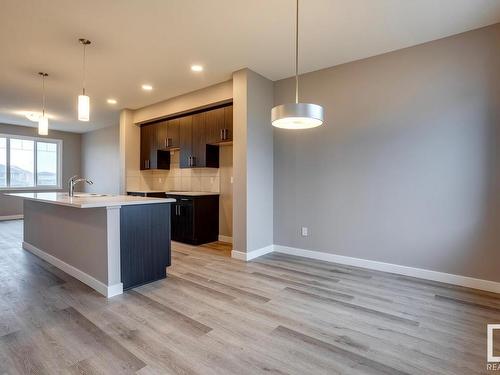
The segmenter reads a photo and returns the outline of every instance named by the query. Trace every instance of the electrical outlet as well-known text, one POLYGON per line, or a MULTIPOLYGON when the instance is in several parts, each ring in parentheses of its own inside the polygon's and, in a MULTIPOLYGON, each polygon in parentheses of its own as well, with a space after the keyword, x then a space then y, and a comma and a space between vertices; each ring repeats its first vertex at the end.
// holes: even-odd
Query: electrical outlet
POLYGON ((308 228, 306 227, 302 227, 301 230, 301 235, 305 237, 308 236, 308 228))

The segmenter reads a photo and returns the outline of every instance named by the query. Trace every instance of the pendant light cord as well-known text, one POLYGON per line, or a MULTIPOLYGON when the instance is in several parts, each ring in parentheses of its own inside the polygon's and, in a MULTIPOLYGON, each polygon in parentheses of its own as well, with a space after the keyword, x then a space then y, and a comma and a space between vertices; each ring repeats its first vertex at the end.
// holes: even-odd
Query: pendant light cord
POLYGON ((42 75, 42 116, 45 117, 45 75, 42 75))
POLYGON ((296 18, 295 49, 295 79, 296 93, 295 97, 296 103, 299 103, 298 88, 299 90, 298 66, 299 44, 298 40, 299 36, 299 0, 296 0, 296 18))
POLYGON ((84 42, 83 47, 83 65, 82 63, 83 71, 83 95, 85 95, 86 77, 86 45, 84 42))
POLYGON ((45 106, 46 102, 45 89, 45 79, 48 75, 49 74, 42 72, 37 73, 42 77, 42 117, 46 116, 45 115, 45 106))

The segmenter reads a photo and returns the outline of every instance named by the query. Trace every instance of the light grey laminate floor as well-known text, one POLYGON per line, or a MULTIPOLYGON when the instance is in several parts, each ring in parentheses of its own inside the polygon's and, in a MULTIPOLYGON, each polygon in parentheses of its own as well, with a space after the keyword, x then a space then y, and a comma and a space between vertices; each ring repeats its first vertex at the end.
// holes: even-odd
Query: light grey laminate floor
POLYGON ((0 222, 0 374, 206 374, 469 374, 486 373, 486 323, 500 323, 500 296, 453 286, 272 253, 247 264, 227 258, 227 247, 220 243, 197 248, 174 243, 173 262, 168 279, 144 286, 107 300, 83 284, 27 252, 21 249, 22 221, 0 222))

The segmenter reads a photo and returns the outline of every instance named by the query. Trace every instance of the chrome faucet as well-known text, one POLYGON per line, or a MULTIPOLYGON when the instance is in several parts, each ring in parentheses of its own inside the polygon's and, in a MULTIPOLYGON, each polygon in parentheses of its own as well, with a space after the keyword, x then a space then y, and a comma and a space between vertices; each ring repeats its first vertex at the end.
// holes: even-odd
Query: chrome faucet
POLYGON ((80 182, 85 182, 90 185, 94 184, 93 183, 93 181, 83 178, 78 178, 77 174, 68 180, 68 196, 73 197, 74 195, 74 186, 80 182))

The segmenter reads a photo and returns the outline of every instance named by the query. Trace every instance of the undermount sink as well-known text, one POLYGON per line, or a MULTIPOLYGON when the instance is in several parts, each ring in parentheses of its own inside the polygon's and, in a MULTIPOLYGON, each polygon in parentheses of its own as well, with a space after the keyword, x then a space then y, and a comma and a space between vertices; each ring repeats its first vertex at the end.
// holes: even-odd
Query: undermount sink
POLYGON ((96 197, 105 197, 109 195, 105 194, 89 193, 74 193, 73 197, 85 198, 96 197))

